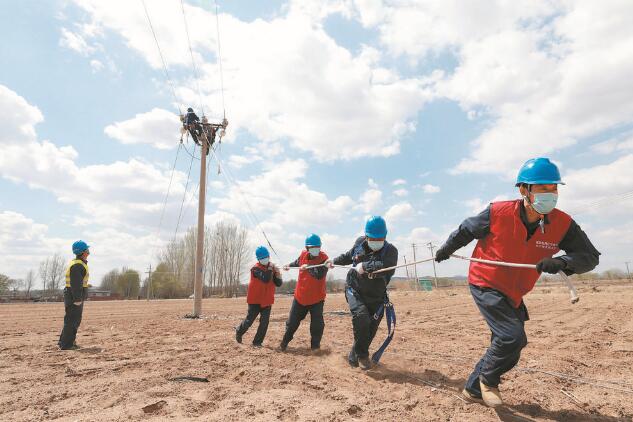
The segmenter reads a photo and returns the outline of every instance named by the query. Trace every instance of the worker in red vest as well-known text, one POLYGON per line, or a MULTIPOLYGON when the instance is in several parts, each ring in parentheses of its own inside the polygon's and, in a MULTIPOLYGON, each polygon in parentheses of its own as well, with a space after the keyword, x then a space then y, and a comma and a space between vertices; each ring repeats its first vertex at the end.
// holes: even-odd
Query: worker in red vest
POLYGON ((310 326, 311 342, 311 350, 319 350, 325 325, 323 315, 324 302, 326 295, 326 278, 328 269, 325 265, 314 268, 306 268, 310 266, 325 264, 329 257, 321 249, 322 243, 320 238, 317 234, 312 234, 305 239, 305 248, 294 262, 284 266, 284 270, 289 270, 290 267, 300 267, 297 283, 294 294, 294 298, 286 324, 286 331, 280 345, 281 350, 285 351, 302 321, 309 312, 311 320, 310 326))
POLYGON ((258 262, 251 268, 250 275, 250 280, 247 295, 248 310, 246 318, 242 322, 236 329, 236 341, 242 344, 242 337, 254 322, 258 315, 260 316, 259 325, 253 341, 253 347, 261 347, 268 328, 271 309, 274 299, 275 289, 282 285, 282 279, 279 268, 270 262, 270 255, 266 247, 261 246, 256 249, 256 257, 258 262))
POLYGON ((438 250, 435 258, 437 262, 445 261, 458 249, 468 244, 474 239, 479 239, 471 257, 496 261, 536 264, 536 269, 514 268, 471 262, 468 279, 472 297, 492 332, 491 345, 475 367, 462 392, 467 399, 495 407, 503 404, 498 387, 502 376, 518 363, 521 351, 528 343, 523 323, 529 319, 523 296, 531 291, 542 272, 553 274, 563 271, 568 275, 588 272, 595 268, 599 261, 599 253, 579 226, 569 215, 555 208, 558 196, 557 186, 562 183, 558 167, 547 158, 535 158, 527 161, 519 171, 516 184, 523 199, 494 202, 479 215, 466 219, 438 250), (566 253, 553 258, 562 249, 566 253))

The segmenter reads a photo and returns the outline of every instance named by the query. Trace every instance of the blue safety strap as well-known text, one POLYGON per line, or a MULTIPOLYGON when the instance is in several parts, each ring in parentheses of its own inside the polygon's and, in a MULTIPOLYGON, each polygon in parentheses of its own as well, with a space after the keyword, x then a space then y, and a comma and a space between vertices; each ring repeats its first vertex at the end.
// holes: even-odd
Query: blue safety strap
POLYGON ((386 297, 384 303, 380 305, 380 306, 374 315, 374 319, 376 320, 380 319, 383 315, 383 313, 386 313, 387 327, 388 331, 388 335, 387 337, 381 346, 372 356, 372 360, 374 363, 378 363, 382 355, 385 351, 394 337, 396 325, 396 318, 395 309, 393 305, 390 301, 388 297, 386 297))

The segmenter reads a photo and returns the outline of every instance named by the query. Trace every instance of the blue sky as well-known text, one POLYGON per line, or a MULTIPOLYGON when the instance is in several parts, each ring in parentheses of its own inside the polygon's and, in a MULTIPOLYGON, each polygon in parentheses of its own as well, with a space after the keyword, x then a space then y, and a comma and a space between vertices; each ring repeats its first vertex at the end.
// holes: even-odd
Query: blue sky
MULTIPOLYGON (((561 190, 560 207, 573 215, 603 254, 600 270, 624 267, 624 261, 633 259, 633 200, 622 194, 633 191, 633 115, 630 48, 633 32, 625 18, 631 5, 545 2, 519 2, 511 7, 494 1, 476 2, 457 9, 452 2, 285 1, 281 2, 218 1, 227 116, 230 126, 219 157, 239 184, 284 262, 294 258, 310 231, 324 235, 326 250, 333 256, 348 248, 369 214, 386 215, 392 241, 409 259, 411 242, 439 244, 466 217, 479 211, 491 200, 516 198, 513 179, 520 164, 532 156, 547 156, 559 163, 568 186, 561 190)), ((140 1, 78 1, 0 3, 1 55, 8 59, 0 69, 0 143, 4 144, 0 165, 0 271, 19 278, 51 253, 67 254, 70 242, 81 237, 93 245, 92 274, 97 278, 114 267, 128 266, 142 270, 155 261, 155 251, 173 235, 190 160, 181 153, 163 225, 157 236, 161 209, 179 137, 177 118, 178 107, 200 107, 179 1, 146 2, 176 90, 176 98, 170 93, 140 1)), ((214 6, 210 1, 189 1, 184 7, 200 78, 202 103, 212 119, 222 115, 214 6)), ((207 222, 235 218, 250 229, 253 247, 264 240, 245 214, 243 197, 211 163, 207 222)), ((194 194, 189 194, 181 231, 195 223, 194 194)), ((441 275, 466 274, 465 264, 451 261, 438 267, 441 275)), ((196 163, 189 189, 196 187, 196 163)))

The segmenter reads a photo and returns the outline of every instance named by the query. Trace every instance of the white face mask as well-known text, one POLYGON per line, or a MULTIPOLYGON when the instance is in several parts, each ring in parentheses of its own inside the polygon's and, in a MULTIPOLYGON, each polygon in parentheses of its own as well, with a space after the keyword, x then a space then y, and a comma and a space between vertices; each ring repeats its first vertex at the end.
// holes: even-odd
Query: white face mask
POLYGON ((318 256, 320 252, 320 248, 316 247, 310 247, 312 248, 308 248, 308 250, 309 254, 313 257, 317 257, 318 256))
POLYGON ((269 262, 269 258, 264 258, 260 260, 259 259, 259 263, 264 266, 267 266, 269 262))
POLYGON ((373 251, 377 251, 381 249, 384 245, 384 240, 376 241, 368 241, 370 240, 367 241, 369 248, 373 251))

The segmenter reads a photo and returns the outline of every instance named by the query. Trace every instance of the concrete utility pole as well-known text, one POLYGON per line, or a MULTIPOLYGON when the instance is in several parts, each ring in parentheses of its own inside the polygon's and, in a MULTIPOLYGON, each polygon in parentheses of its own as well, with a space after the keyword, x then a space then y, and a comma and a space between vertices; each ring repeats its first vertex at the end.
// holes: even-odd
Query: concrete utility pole
POLYGON ((224 119, 221 124, 209 124, 207 120, 203 115, 202 122, 201 145, 199 194, 197 236, 197 241, 195 262, 194 289, 194 305, 193 312, 190 316, 193 318, 199 318, 202 312, 203 268, 204 234, 205 224, 204 219, 206 199, 206 165, 207 155, 211 146, 215 141, 216 134, 218 130, 224 131, 228 125, 228 121, 224 119))
POLYGON ((147 273, 148 275, 148 282, 146 288, 147 292, 146 299, 148 302, 150 298, 151 285, 152 267, 150 263, 149 268, 149 269, 147 273))
MULTIPOLYGON (((434 273, 434 277, 435 285, 436 289, 438 287, 438 283, 436 271, 435 260, 432 260, 432 262, 434 273)), ((433 250, 434 246, 431 241, 427 243, 431 254, 431 258, 435 257, 434 256, 434 252, 433 250)))
POLYGON ((629 261, 625 262, 625 263, 627 271, 627 273, 629 280, 633 282, 633 279, 629 270, 629 264, 632 262, 629 261))

